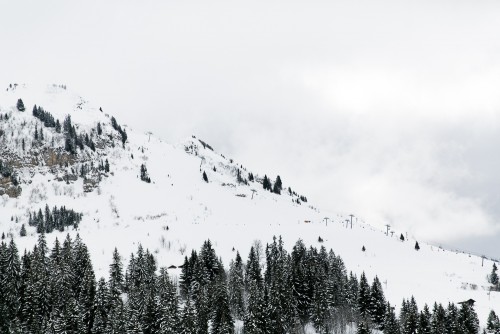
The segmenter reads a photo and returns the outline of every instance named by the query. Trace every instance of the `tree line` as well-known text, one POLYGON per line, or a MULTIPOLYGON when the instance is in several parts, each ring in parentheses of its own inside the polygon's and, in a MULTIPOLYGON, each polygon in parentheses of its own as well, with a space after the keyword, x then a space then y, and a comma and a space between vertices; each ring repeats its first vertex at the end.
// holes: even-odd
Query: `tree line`
POLYGON ((297 241, 291 253, 286 252, 281 238, 276 238, 264 249, 252 246, 245 264, 237 251, 227 271, 208 239, 198 252, 194 250, 184 259, 178 286, 165 268, 159 268, 153 255, 139 245, 135 254, 131 254, 128 266, 124 269, 121 256, 115 248, 107 279, 96 279, 87 247, 78 236, 73 241, 68 235, 61 245, 57 238, 50 251, 45 239, 45 234, 41 233, 34 248, 20 256, 14 241, 0 243, 0 333, 83 333, 89 334, 112 333, 155 333, 234 334, 236 320, 242 320, 244 334, 304 333, 305 324, 312 324, 318 333, 345 333, 348 326, 356 324, 358 333, 369 333, 375 329, 388 334, 430 333, 435 334, 461 334, 478 333, 478 320, 473 308, 465 303, 459 307, 451 302, 446 308, 435 302, 432 312, 426 304, 420 311, 414 298, 403 301, 398 318, 394 309, 385 299, 380 280, 376 276, 370 286, 364 272, 359 279, 352 273, 347 273, 342 259, 331 250, 306 246, 301 240, 297 241))
POLYGON ((34 211, 29 213, 28 225, 37 227, 37 233, 50 233, 55 230, 63 232, 65 227, 72 226, 76 229, 81 220, 84 214, 78 213, 71 209, 66 209, 66 207, 62 206, 59 208, 55 207, 51 210, 47 204, 42 212, 41 207, 38 212, 34 211))

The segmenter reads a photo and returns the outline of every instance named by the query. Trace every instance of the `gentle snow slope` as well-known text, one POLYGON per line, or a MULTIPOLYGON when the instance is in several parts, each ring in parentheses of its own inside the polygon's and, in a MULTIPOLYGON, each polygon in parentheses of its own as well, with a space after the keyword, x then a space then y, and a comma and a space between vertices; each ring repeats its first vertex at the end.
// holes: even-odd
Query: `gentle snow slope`
MULTIPOLYGON (((180 265, 191 249, 198 249, 204 240, 211 239, 218 254, 227 265, 235 255, 234 249, 239 250, 245 260, 253 241, 271 242, 273 235, 282 236, 289 250, 298 239, 302 238, 306 244, 331 248, 344 259, 347 269, 359 274, 364 270, 370 280, 377 274, 384 286, 387 298, 399 309, 402 298, 415 296, 420 307, 425 303, 442 302, 458 302, 471 298, 476 299, 476 310, 484 326, 489 310, 500 308, 500 297, 497 291, 489 293, 486 278, 493 264, 487 259, 481 267, 481 258, 445 250, 420 242, 421 251, 414 251, 415 240, 400 242, 398 232, 392 237, 354 218, 353 229, 345 224, 348 215, 333 214, 310 207, 306 203, 296 204, 285 190, 281 196, 264 191, 260 183, 252 182, 248 185, 237 185, 235 170, 241 166, 206 148, 197 139, 191 138, 181 145, 170 145, 153 136, 138 133, 127 127, 128 141, 124 149, 120 146, 101 152, 109 161, 113 175, 102 180, 99 188, 90 193, 84 193, 82 179, 68 185, 41 169, 32 169, 29 179, 23 179, 23 191, 19 199, 0 198, 0 232, 11 233, 21 248, 34 246, 37 237, 33 227, 28 227, 28 237, 18 237, 22 222, 27 224, 27 211, 45 207, 46 202, 50 207, 64 205, 85 214, 78 232, 90 249, 97 276, 107 276, 112 251, 116 246, 127 261, 130 252, 135 252, 139 243, 154 253, 160 266, 180 265), (140 166, 145 163, 153 183, 147 184, 139 179, 140 166), (197 155, 185 153, 185 146, 196 145, 197 155), (206 183, 201 179, 202 170, 207 172, 210 182, 206 183), (324 217, 332 218, 326 227, 324 217), (319 235, 325 240, 322 244, 318 242, 319 235), (364 244, 366 252, 360 251, 364 244), (252 198, 252 189, 257 191, 252 198)), ((81 130, 95 127, 98 121, 105 124, 105 131, 112 131, 109 122, 110 117, 75 94, 57 87, 40 88, 27 88, 20 86, 14 90, 0 93, 0 113, 13 112, 13 122, 36 122, 30 113, 34 103, 41 106, 61 121, 68 113, 81 130), (15 110, 17 98, 23 98, 27 111, 23 114, 15 110)), ((63 239, 66 233, 54 232, 46 236, 50 244, 56 238, 63 239)), ((243 169, 243 176, 250 172, 243 169)), ((70 230, 73 237, 77 232, 70 230)))

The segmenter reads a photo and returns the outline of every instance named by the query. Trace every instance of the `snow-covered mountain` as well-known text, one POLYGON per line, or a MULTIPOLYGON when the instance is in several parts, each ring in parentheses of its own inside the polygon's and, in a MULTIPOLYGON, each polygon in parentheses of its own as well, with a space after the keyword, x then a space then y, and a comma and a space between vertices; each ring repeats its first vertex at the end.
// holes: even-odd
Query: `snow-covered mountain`
MULTIPOLYGON (((348 270, 359 274, 364 270, 370 281, 376 274, 380 278, 389 301, 399 309, 402 298, 415 297, 419 304, 458 302, 471 298, 476 301, 476 310, 483 326, 491 309, 500 309, 500 294, 490 290, 486 277, 491 271, 493 261, 468 254, 446 250, 419 240, 420 250, 414 250, 415 240, 400 241, 401 230, 393 234, 372 227, 349 213, 333 213, 316 208, 306 201, 302 193, 294 191, 293 180, 283 180, 283 189, 279 195, 263 189, 264 172, 248 169, 245 163, 235 161, 219 153, 208 144, 194 136, 179 144, 172 145, 149 133, 141 133, 115 119, 113 110, 101 110, 98 104, 88 101, 62 85, 39 87, 12 85, 0 93, 0 160, 6 172, 0 175, 0 232, 15 239, 19 247, 33 247, 37 238, 36 228, 28 225, 30 213, 48 207, 61 206, 83 213, 83 218, 76 231, 69 226, 64 232, 56 231, 46 235, 50 245, 56 237, 63 240, 67 233, 80 235, 89 248, 97 277, 106 276, 115 246, 126 258, 141 244, 154 254, 160 266, 180 265, 191 249, 197 249, 209 238, 225 263, 229 263, 238 249, 245 259, 251 246, 257 239, 264 243, 281 234, 289 250, 300 237, 308 245, 324 246, 342 257, 348 270), (64 129, 69 114, 72 128, 82 147, 69 147, 64 129), (43 121, 33 115, 34 105, 61 125, 61 132, 54 126, 45 126, 43 121), (146 167, 151 183, 141 180, 141 165, 146 167), (20 233, 23 223, 28 235, 21 238, 20 233), (18 109, 18 99, 23 101, 24 111, 18 109), (207 175, 208 183, 203 178, 203 172, 207 175)), ((266 175, 274 182, 276 175, 266 175)))

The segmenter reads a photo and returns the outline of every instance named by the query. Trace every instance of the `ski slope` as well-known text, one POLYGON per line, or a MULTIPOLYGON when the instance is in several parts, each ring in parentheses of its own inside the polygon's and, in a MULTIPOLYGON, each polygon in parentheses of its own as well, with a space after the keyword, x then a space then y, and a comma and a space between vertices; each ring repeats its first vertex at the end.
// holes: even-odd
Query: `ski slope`
MULTIPOLYGON (((20 248, 31 248, 37 241, 36 228, 27 226, 28 213, 40 208, 64 205, 85 215, 77 231, 54 232, 46 236, 50 246, 55 238, 64 239, 68 232, 74 237, 78 233, 89 248, 97 277, 107 277, 113 249, 117 248, 123 257, 126 265, 130 254, 141 244, 155 255, 159 266, 180 265, 193 248, 198 249, 207 238, 211 240, 217 253, 227 266, 238 250, 245 260, 251 246, 257 240, 261 240, 264 246, 275 236, 281 235, 288 249, 300 238, 307 246, 326 247, 342 257, 348 270, 360 275, 364 270, 370 282, 376 274, 382 282, 387 299, 399 310, 402 299, 415 296, 420 309, 424 304, 458 302, 471 298, 476 300, 476 310, 483 327, 491 309, 500 310, 500 292, 490 292, 486 277, 491 271, 492 261, 475 256, 443 249, 419 239, 420 251, 414 249, 415 240, 400 241, 398 236, 406 231, 397 231, 392 236, 363 222, 361 218, 354 216, 351 229, 349 213, 335 213, 315 208, 307 203, 296 204, 297 196, 291 196, 284 190, 280 196, 264 190, 261 183, 239 184, 236 180, 237 169, 241 170, 244 178, 251 172, 260 179, 265 172, 250 170, 203 145, 197 138, 189 138, 178 144, 172 145, 151 134, 143 134, 123 125, 127 132, 128 141, 124 148, 119 145, 98 150, 96 154, 84 153, 91 159, 108 159, 111 167, 111 175, 102 179, 98 187, 89 193, 83 191, 83 182, 81 178, 69 184, 60 181, 43 166, 24 167, 20 172, 23 191, 18 198, 0 197, 0 232, 13 237, 20 248), (145 164, 152 180, 150 184, 141 181, 139 177, 141 163, 145 164), (24 222, 29 236, 19 237, 19 231, 24 222), (207 172, 209 183, 203 182, 202 171, 207 172)), ((81 131, 89 131, 101 121, 105 133, 116 135, 110 124, 111 111, 101 112, 97 106, 70 91, 56 86, 32 87, 20 86, 0 93, 0 113, 12 115, 8 121, 0 122, 0 129, 13 132, 7 141, 0 139, 0 153, 7 147, 21 155, 28 155, 34 152, 20 150, 17 140, 31 137, 38 120, 30 114, 34 104, 41 106, 62 122, 68 113, 81 131), (27 110, 21 114, 15 107, 18 98, 22 98, 27 110)), ((63 137, 44 128, 47 138, 54 137, 56 145, 61 145, 63 137)), ((293 182, 284 181, 284 188, 293 187, 293 182)), ((273 182, 276 175, 268 175, 273 182)))

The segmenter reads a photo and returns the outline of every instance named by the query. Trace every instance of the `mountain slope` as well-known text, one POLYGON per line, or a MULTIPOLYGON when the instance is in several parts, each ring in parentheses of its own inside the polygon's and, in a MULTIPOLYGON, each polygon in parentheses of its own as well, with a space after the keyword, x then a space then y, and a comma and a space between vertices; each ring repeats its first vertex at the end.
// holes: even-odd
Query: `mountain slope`
MULTIPOLYGON (((262 189, 263 173, 254 173, 257 181, 237 182, 238 169, 246 181, 251 171, 216 152, 208 144, 193 137, 178 145, 171 145, 152 135, 139 133, 127 126, 121 125, 127 136, 124 146, 121 140, 123 136, 114 128, 111 115, 62 86, 32 87, 18 85, 0 93, 0 115, 9 115, 0 121, 0 158, 13 169, 19 182, 20 193, 4 194, 0 197, 0 231, 15 238, 20 247, 32 247, 37 239, 36 228, 28 226, 29 212, 63 205, 84 215, 77 231, 70 228, 63 232, 54 231, 46 236, 50 245, 56 237, 62 240, 66 233, 79 234, 89 247, 97 276, 106 276, 115 246, 125 257, 136 250, 139 242, 154 253, 160 266, 180 265, 192 248, 198 249, 204 240, 211 239, 218 254, 227 264, 235 255, 235 250, 239 250, 245 260, 254 240, 271 241, 274 235, 282 235, 288 249, 301 237, 307 245, 324 246, 342 257, 348 269, 358 274, 365 270, 370 281, 377 274, 383 284, 387 299, 399 309, 402 298, 415 296, 419 304, 457 302, 471 298, 476 299, 476 309, 483 325, 490 309, 498 309, 500 298, 497 291, 489 293, 486 276, 491 270, 492 262, 478 257, 446 250, 420 242, 420 251, 414 249, 415 240, 400 242, 398 232, 391 236, 366 224, 354 217, 351 229, 350 216, 321 211, 301 201, 300 196, 284 190, 278 195, 262 189), (78 134, 88 134, 96 146, 95 151, 85 145, 73 156, 65 150, 66 135, 44 125, 32 115, 33 105, 40 106, 62 124, 69 114, 78 134), (145 165, 152 183, 142 182, 140 176, 141 165, 145 165), (106 159, 110 163, 109 173, 96 168, 106 159), (34 140, 34 132, 43 128, 44 140, 34 140), (26 110, 22 113, 15 107, 19 98, 23 100, 26 110), (26 225, 28 236, 19 237, 22 224, 26 225), (97 123, 101 123, 103 134, 97 135, 97 123), (207 175, 208 183, 201 178, 204 171, 207 175), (90 171, 80 176, 82 167, 90 171), (327 224, 323 217, 330 217, 327 224)), ((7 177, 3 183, 11 185, 7 177)))

